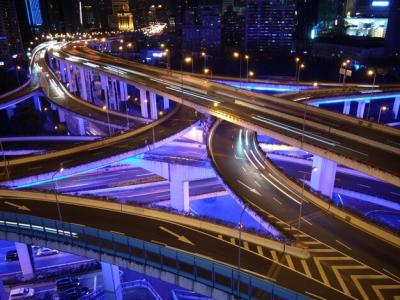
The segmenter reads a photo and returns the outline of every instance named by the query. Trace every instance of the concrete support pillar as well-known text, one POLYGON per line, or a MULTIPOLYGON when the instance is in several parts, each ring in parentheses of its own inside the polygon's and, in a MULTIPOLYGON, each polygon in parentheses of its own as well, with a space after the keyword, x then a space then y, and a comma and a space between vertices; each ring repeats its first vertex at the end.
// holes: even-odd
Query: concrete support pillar
POLYGON ((104 94, 105 100, 105 104, 109 109, 109 94, 108 81, 108 77, 106 75, 100 74, 100 76, 101 86, 104 94))
POLYGON ((79 135, 83 136, 86 135, 86 131, 84 122, 83 118, 79 117, 75 117, 77 121, 77 127, 79 135))
POLYGON ((42 111, 42 107, 41 103, 40 98, 38 95, 34 95, 36 96, 33 96, 33 101, 35 109, 40 112, 42 111))
POLYGON ((12 120, 11 119, 14 115, 16 106, 14 105, 7 107, 6 111, 7 113, 8 120, 12 120))
POLYGON ((0 280, 0 299, 7 299, 6 296, 6 295, 3 282, 4 281, 0 280))
POLYGON ((170 202, 172 207, 180 211, 183 211, 188 212, 190 208, 189 187, 189 181, 184 181, 179 178, 179 175, 173 174, 171 174, 170 183, 170 202))
POLYGON ((345 101, 344 104, 343 110, 343 114, 349 115, 350 114, 351 102, 352 101, 345 101))
POLYGON ((362 119, 364 117, 365 107, 365 101, 358 101, 356 117, 362 119))
POLYGON ((86 72, 84 67, 80 67, 79 69, 80 75, 79 73, 80 79, 80 97, 85 100, 89 100, 88 99, 86 76, 86 72))
POLYGON ((169 98, 164 96, 163 99, 163 106, 164 110, 168 110, 170 106, 169 98))
POLYGON ((28 247, 28 245, 21 243, 15 243, 16 248, 18 255, 20 265, 23 277, 26 279, 30 279, 34 277, 34 269, 31 250, 28 247))
POLYGON ((314 155, 313 160, 313 168, 317 168, 311 174, 311 179, 310 184, 311 188, 320 192, 331 199, 333 191, 335 180, 337 163, 333 161, 314 155))
POLYGON ((61 60, 59 62, 59 68, 61 80, 64 84, 66 81, 66 71, 65 62, 61 60))
POLYGON ((73 78, 74 78, 72 74, 71 66, 70 64, 66 62, 65 65, 66 71, 66 75, 68 83, 68 88, 70 92, 74 92, 75 91, 74 86, 73 78))
POLYGON ((108 295, 112 295, 113 297, 112 299, 118 300, 122 300, 122 293, 120 275, 119 271, 119 267, 114 265, 108 264, 110 263, 101 262, 102 272, 104 285, 104 289, 107 294, 108 295))
POLYGON ((146 90, 143 89, 139 89, 140 93, 140 99, 141 113, 142 117, 147 118, 149 117, 148 110, 148 101, 147 97, 146 90))
POLYGON ((123 101, 127 101, 128 97, 127 87, 127 83, 120 81, 119 80, 119 84, 120 100, 123 101))
POLYGON ((150 92, 150 115, 152 120, 156 120, 158 117, 157 104, 157 100, 156 96, 157 96, 154 92, 150 92))
POLYGON ((65 122, 65 114, 64 110, 63 110, 59 108, 58 111, 59 122, 65 122))
POLYGON ((395 120, 396 120, 399 114, 400 102, 400 97, 396 97, 398 98, 395 98, 393 106, 393 111, 395 120))
POLYGON ((109 105, 111 109, 118 111, 119 109, 118 93, 117 88, 117 81, 114 79, 112 79, 111 82, 111 88, 109 91, 109 105))

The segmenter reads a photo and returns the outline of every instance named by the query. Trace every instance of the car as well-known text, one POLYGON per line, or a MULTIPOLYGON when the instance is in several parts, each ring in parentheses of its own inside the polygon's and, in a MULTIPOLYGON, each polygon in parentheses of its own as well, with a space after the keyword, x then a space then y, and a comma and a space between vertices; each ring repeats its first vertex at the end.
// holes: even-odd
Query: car
POLYGON ((71 288, 78 287, 80 286, 80 281, 78 278, 68 277, 70 278, 65 278, 61 279, 56 282, 57 290, 60 291, 64 291, 71 288))
POLYGON ((18 254, 16 250, 9 250, 11 251, 7 251, 5 256, 5 260, 8 261, 15 261, 19 259, 18 256, 18 254))
POLYGON ((33 297, 35 293, 34 289, 30 288, 26 288, 22 287, 24 288, 15 288, 10 291, 9 300, 28 299, 32 298, 33 297))
POLYGON ((41 248, 37 251, 36 255, 39 256, 46 256, 55 255, 59 253, 59 251, 57 250, 52 249, 48 248, 41 248))
POLYGON ((60 300, 70 300, 79 299, 79 298, 89 294, 90 293, 90 289, 86 287, 75 287, 66 290, 60 294, 59 293, 60 300))

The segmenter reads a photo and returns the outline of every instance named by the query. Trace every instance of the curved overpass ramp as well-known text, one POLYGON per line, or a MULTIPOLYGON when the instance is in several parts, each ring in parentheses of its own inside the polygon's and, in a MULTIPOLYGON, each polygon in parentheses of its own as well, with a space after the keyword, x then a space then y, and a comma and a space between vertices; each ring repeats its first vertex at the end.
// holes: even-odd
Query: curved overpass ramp
POLYGON ((97 65, 96 69, 109 75, 131 83, 141 85, 175 101, 191 107, 201 112, 208 113, 230 122, 273 137, 287 143, 383 180, 398 186, 400 185, 400 170, 391 163, 399 160, 400 150, 398 144, 390 142, 399 140, 400 132, 373 125, 369 122, 363 121, 347 116, 336 114, 320 109, 274 97, 243 91, 227 86, 182 75, 178 73, 147 66, 98 53, 78 44, 75 49, 71 44, 61 49, 62 58, 73 57, 80 63, 90 61, 97 65))

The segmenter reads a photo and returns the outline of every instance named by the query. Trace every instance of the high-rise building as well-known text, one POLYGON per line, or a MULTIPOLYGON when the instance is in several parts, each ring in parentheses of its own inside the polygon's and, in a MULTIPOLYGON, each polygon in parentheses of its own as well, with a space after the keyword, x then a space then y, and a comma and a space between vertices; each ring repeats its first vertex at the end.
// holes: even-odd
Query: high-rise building
POLYGON ((292 0, 248 0, 246 10, 245 33, 245 46, 248 51, 259 52, 274 52, 278 49, 281 50, 285 49, 290 51, 293 47, 293 40, 295 24, 295 2, 292 0))
POLYGON ((27 15, 30 26, 41 26, 43 23, 42 13, 41 9, 40 0, 25 0, 26 10, 27 15))
POLYGON ((14 0, 0 0, 0 65, 6 64, 10 61, 12 56, 16 54, 21 54, 23 50, 22 45, 21 36, 19 27, 17 14, 14 0))
POLYGON ((400 1, 391 1, 390 7, 388 24, 385 42, 385 46, 386 52, 390 55, 400 55, 400 36, 399 32, 400 26, 400 1))
POLYGON ((235 11, 233 6, 229 5, 226 9, 222 16, 221 25, 221 42, 223 49, 229 52, 233 49, 242 49, 244 40, 244 16, 239 14, 235 11))
POLYGON ((112 12, 111 4, 111 0, 81 0, 79 5, 80 11, 80 21, 83 28, 90 30, 105 30, 108 26, 108 17, 112 12))
POLYGON ((112 0, 112 15, 109 16, 108 20, 108 24, 111 29, 116 29, 122 31, 133 31, 134 29, 133 19, 133 15, 130 10, 129 1, 127 0, 112 0))
POLYGON ((42 0, 41 5, 43 17, 43 26, 44 30, 53 33, 71 33, 81 31, 83 27, 81 13, 82 2, 77 0, 64 1, 52 0, 42 0))
POLYGON ((184 12, 183 22, 181 26, 182 38, 182 49, 187 52, 198 52, 206 50, 211 52, 220 50, 221 38, 221 19, 220 8, 216 5, 200 5, 185 9, 184 12))

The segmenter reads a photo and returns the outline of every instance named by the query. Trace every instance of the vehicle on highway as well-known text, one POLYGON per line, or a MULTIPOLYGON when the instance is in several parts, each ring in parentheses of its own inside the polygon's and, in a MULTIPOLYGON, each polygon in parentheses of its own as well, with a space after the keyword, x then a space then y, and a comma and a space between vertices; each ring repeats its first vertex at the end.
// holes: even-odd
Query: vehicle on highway
POLYGON ((70 300, 79 299, 79 298, 89 294, 90 293, 90 289, 86 287, 75 287, 66 290, 60 294, 59 293, 60 300, 70 300))
POLYGON ((28 299, 32 298, 33 297, 35 292, 34 289, 30 288, 15 288, 10 291, 9 300, 28 299))
POLYGON ((36 256, 46 256, 55 255, 59 253, 59 251, 54 249, 46 248, 40 248, 37 252, 36 256))
POLYGON ((18 254, 16 250, 9 250, 11 251, 7 251, 5 256, 5 260, 8 261, 15 261, 19 259, 18 256, 18 254))
POLYGON ((64 291, 71 288, 79 287, 80 285, 80 281, 78 278, 68 277, 70 278, 65 278, 61 279, 56 282, 57 289, 60 293, 60 291, 64 291))

